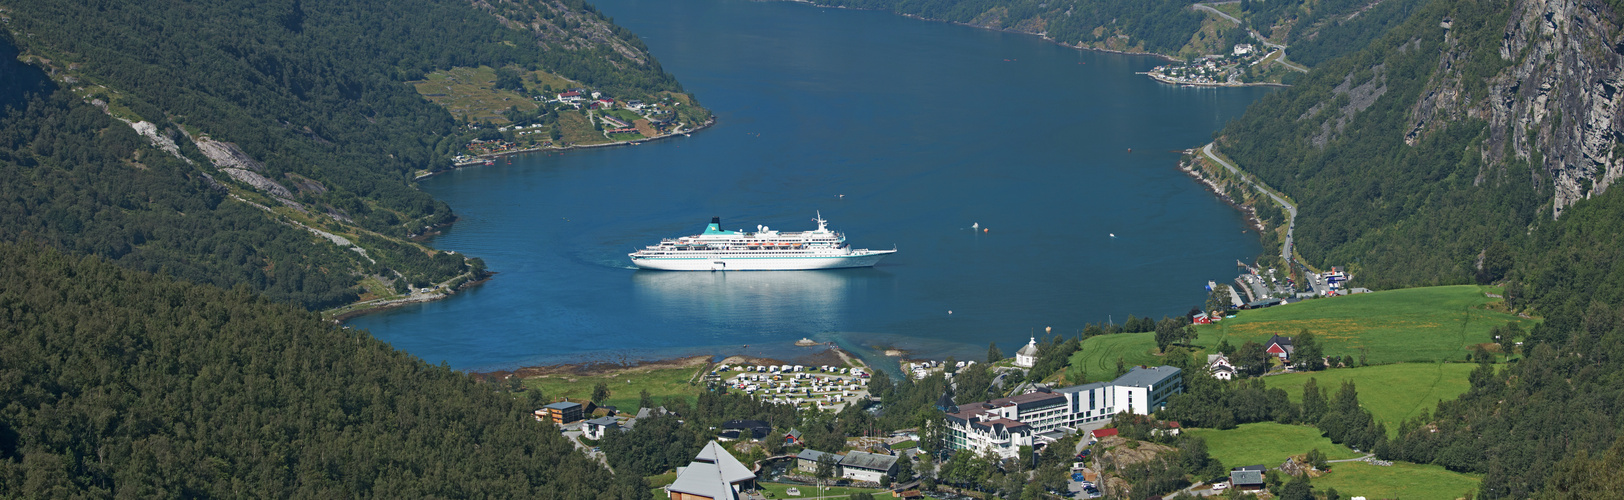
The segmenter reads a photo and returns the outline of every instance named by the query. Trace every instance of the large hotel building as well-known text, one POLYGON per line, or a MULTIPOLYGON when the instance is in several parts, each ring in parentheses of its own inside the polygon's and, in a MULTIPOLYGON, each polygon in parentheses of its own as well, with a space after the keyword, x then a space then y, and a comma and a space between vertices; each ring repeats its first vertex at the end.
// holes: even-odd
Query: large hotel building
POLYGON ((1146 415, 1165 406, 1168 396, 1183 391, 1181 370, 1170 365, 1151 368, 1136 368, 1116 380, 1055 389, 1041 388, 1035 392, 950 408, 946 416, 950 448, 957 450, 968 450, 1010 458, 1017 456, 1019 447, 1053 441, 1079 426, 1108 419, 1115 414, 1123 412, 1146 415))

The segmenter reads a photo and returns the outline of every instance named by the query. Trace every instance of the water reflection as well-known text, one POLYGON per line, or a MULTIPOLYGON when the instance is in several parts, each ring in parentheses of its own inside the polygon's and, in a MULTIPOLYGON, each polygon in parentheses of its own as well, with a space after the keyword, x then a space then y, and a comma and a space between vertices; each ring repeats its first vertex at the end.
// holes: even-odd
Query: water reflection
POLYGON ((714 328, 742 328, 758 330, 762 333, 776 333, 788 330, 825 332, 838 330, 849 322, 847 304, 853 288, 861 281, 889 278, 888 274, 870 269, 846 270, 733 272, 638 271, 632 274, 634 299, 670 320, 707 325, 714 328))

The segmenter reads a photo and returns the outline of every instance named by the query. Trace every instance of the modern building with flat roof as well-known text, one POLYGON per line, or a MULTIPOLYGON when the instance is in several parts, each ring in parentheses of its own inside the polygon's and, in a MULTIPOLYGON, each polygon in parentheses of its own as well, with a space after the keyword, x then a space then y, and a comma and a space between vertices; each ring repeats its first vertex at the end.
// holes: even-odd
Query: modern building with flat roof
POLYGON ((1183 391, 1181 370, 1170 365, 1151 368, 1139 367, 1113 381, 1087 384, 1057 389, 1040 388, 1035 392, 950 408, 945 417, 949 432, 950 448, 997 455, 1004 458, 1015 458, 1021 446, 1035 446, 1041 442, 1040 435, 1057 431, 1071 431, 1079 426, 1108 419, 1122 412, 1147 415, 1166 406, 1167 397, 1183 391))
POLYGON ((582 419, 584 408, 580 403, 570 402, 559 402, 546 405, 542 408, 547 416, 556 424, 565 424, 577 421, 582 419))

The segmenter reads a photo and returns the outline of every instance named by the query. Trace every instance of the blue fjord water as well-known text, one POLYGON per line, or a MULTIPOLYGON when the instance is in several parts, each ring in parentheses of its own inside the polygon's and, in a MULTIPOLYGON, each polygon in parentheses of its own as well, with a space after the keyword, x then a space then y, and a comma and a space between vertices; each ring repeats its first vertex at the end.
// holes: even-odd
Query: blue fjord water
POLYGON ((1235 260, 1259 254, 1259 242, 1239 215, 1178 170, 1175 150, 1197 146, 1267 89, 1197 89, 1162 85, 1135 73, 1159 64, 1155 58, 1072 50, 1027 36, 910 19, 884 13, 738 0, 599 0, 595 5, 644 38, 651 50, 720 121, 694 135, 629 147, 521 156, 424 180, 421 188, 450 203, 462 219, 432 244, 485 259, 497 278, 450 299, 355 318, 349 323, 428 361, 470 371, 579 361, 624 361, 692 354, 744 354, 791 358, 807 352, 790 344, 801 337, 834 342, 871 358, 874 346, 899 346, 920 357, 982 358, 990 341, 1010 352, 1047 326, 1071 334, 1089 322, 1179 314, 1204 301, 1206 280, 1233 276, 1235 260), (808 229, 817 210, 858 247, 900 249, 873 269, 790 272, 657 272, 632 269, 626 253, 664 237, 697 233, 715 215, 729 228, 808 229))

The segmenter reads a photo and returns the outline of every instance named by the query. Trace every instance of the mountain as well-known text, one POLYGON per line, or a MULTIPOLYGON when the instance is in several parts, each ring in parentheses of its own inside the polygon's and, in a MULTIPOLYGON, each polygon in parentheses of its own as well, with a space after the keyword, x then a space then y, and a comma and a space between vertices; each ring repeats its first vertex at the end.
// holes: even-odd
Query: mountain
POLYGON ((633 35, 581 1, 503 1, 403 0, 384 3, 219 0, 203 2, 164 1, 134 5, 22 0, 0 8, 0 92, 0 122, 9 140, 0 141, 0 168, 8 172, 0 201, 0 239, 45 242, 72 252, 100 255, 126 266, 228 287, 238 284, 317 310, 373 298, 423 298, 447 293, 486 274, 479 260, 435 250, 413 241, 456 220, 451 208, 413 187, 416 173, 444 169, 479 132, 424 97, 409 83, 435 71, 476 66, 549 73, 627 98, 681 93, 681 88, 633 35))
POLYGON ((1266 96, 1217 134, 1217 146, 1246 170, 1298 202, 1297 249, 1302 258, 1314 266, 1347 265, 1362 285, 1377 288, 1472 282, 1503 284, 1509 306, 1543 321, 1525 336, 1512 331, 1520 361, 1500 370, 1487 365, 1473 373, 1468 393, 1403 423, 1399 438, 1375 447, 1379 457, 1434 464, 1483 475, 1479 498, 1595 498, 1610 490, 1610 481, 1591 474, 1618 460, 1624 416, 1615 403, 1624 396, 1615 382, 1623 375, 1624 305, 1624 192, 1615 188, 1624 154, 1619 86, 1624 82, 1624 3, 1595 0, 1431 0, 1364 47, 1322 63, 1287 90, 1266 96))
POLYGON ((1618 176, 1624 150, 1615 151, 1624 120, 1617 111, 1619 79, 1624 66, 1615 6, 1598 1, 1536 2, 1512 0, 1489 2, 1435 0, 1420 8, 1405 22, 1362 50, 1328 62, 1297 81, 1296 87, 1264 98, 1218 134, 1218 147, 1262 180, 1298 200, 1301 210, 1296 232, 1300 255, 1315 266, 1347 265, 1369 286, 1388 287, 1500 280, 1510 267, 1494 268, 1502 255, 1539 253, 1541 244, 1529 237, 1542 227, 1557 223, 1577 202, 1603 195, 1618 176))

